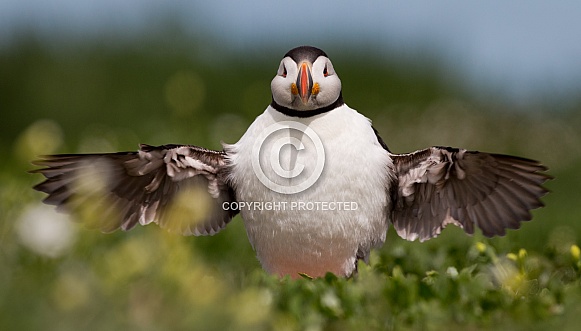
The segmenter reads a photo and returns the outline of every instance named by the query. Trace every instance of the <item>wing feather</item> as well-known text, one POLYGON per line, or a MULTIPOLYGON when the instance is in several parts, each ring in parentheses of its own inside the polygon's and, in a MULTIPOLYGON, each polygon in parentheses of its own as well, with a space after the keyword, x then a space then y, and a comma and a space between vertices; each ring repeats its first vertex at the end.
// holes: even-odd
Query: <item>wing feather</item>
POLYGON ((188 235, 212 235, 223 229, 238 211, 222 209, 222 203, 234 201, 234 192, 226 181, 227 164, 224 153, 186 145, 169 145, 157 146, 141 145, 139 151, 102 154, 69 154, 44 156, 32 164, 44 167, 30 172, 39 173, 47 177, 45 181, 35 186, 34 189, 49 194, 43 201, 48 204, 55 205, 57 209, 77 213, 83 217, 83 208, 91 207, 90 212, 97 220, 88 225, 106 232, 110 232, 118 229, 129 230, 139 223, 143 225, 155 222, 172 231, 188 235))
POLYGON ((498 154, 492 154, 445 147, 432 147, 409 154, 391 154, 398 179, 397 191, 394 195, 394 206, 391 217, 395 228, 399 235, 406 239, 424 241, 437 236, 446 225, 451 223, 462 227, 467 233, 473 234, 475 226, 480 228, 485 236, 505 235, 507 229, 515 229, 520 227, 520 222, 532 219, 530 210, 544 206, 540 198, 549 191, 541 185, 552 177, 545 173, 548 169, 537 161, 524 158, 498 154))

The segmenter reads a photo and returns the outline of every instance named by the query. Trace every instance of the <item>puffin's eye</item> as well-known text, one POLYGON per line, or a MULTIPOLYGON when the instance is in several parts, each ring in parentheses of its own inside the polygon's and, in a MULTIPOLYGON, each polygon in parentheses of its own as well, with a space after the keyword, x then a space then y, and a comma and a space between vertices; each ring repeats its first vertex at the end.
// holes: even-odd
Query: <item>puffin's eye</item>
POLYGON ((329 74, 327 69, 327 65, 325 65, 323 72, 324 77, 327 77, 329 74))
POLYGON ((287 71, 285 66, 283 64, 283 70, 282 77, 286 78, 287 76, 287 71))

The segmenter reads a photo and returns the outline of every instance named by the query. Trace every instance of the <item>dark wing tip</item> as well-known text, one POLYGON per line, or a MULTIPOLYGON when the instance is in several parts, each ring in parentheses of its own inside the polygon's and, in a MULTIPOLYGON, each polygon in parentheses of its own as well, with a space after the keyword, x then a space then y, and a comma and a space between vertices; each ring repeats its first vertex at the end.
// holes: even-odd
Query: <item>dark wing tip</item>
POLYGON ((548 167, 536 160, 515 156, 468 151, 455 148, 437 146, 407 154, 392 155, 400 183, 406 188, 405 197, 401 187, 394 188, 398 191, 394 199, 395 206, 392 216, 398 234, 409 240, 418 238, 423 241, 438 235, 443 228, 449 224, 454 224, 463 228, 466 233, 471 234, 477 226, 486 237, 505 236, 508 229, 517 229, 521 227, 521 222, 532 220, 531 211, 546 205, 540 199, 551 191, 542 185, 555 177, 547 173, 548 167), (446 221, 449 216, 454 222, 446 221))
MULTIPOLYGON (((140 144, 140 152, 125 152, 98 154, 66 154, 41 156, 32 163, 43 168, 27 171, 33 174, 40 173, 47 179, 32 188, 49 195, 43 199, 44 203, 57 206, 58 209, 75 213, 81 210, 84 215, 90 212, 87 225, 105 232, 111 232, 120 228, 126 232, 138 224, 158 223, 177 193, 189 188, 207 188, 215 211, 198 225, 200 235, 212 235, 223 229, 234 215, 222 210, 217 202, 232 201, 235 197, 230 188, 218 174, 224 167, 224 153, 188 145, 169 145, 155 146, 140 144), (188 157, 198 159, 205 166, 192 165, 186 162, 188 157), (168 173, 167 166, 168 161, 176 167, 176 175, 168 173), (175 156, 166 160, 167 152, 175 156), (193 167, 198 171, 189 172, 189 167, 193 167), (219 192, 217 198, 214 187, 218 187, 219 192), (210 193, 210 181, 217 181, 212 183, 212 189, 210 193), (86 182, 79 178, 88 178, 86 182), (91 170, 85 174, 84 169, 91 170)), ((180 233, 186 235, 195 234, 192 226, 180 233)))

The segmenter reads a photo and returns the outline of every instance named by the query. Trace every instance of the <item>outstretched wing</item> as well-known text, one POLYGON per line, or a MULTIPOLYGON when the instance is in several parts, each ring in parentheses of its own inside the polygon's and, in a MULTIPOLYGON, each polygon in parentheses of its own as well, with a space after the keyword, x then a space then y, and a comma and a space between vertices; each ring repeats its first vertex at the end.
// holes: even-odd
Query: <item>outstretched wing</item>
POLYGON ((34 189, 49 194, 43 201, 48 204, 56 205, 57 209, 72 212, 93 226, 107 232, 118 229, 129 230, 139 223, 143 225, 154 222, 171 231, 187 235, 213 235, 225 227, 237 211, 223 207, 224 203, 234 201, 234 193, 225 180, 227 168, 224 152, 213 151, 194 146, 172 145, 155 146, 141 145, 139 151, 104 154, 70 154, 46 156, 32 164, 45 167, 30 172, 40 173, 46 177, 45 181, 35 186, 34 189))
POLYGON ((548 169, 536 161, 518 157, 496 154, 491 154, 446 147, 433 147, 408 154, 392 155, 395 170, 397 174, 397 191, 394 195, 394 206, 392 214, 392 221, 398 234, 404 239, 425 241, 438 235, 447 224, 454 224, 464 229, 467 233, 473 234, 475 225, 479 227, 485 236, 504 235, 507 228, 515 229, 520 227, 520 221, 531 220, 530 210, 544 206, 540 199, 549 191, 540 185, 552 177, 543 172, 548 169))

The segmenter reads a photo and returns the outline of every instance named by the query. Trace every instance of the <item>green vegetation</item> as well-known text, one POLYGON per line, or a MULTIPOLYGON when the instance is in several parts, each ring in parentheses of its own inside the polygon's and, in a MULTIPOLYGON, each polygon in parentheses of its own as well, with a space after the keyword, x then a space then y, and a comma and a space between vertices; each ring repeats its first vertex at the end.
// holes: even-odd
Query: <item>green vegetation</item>
POLYGON ((446 229, 441 236, 426 243, 406 242, 390 230, 385 247, 373 253, 370 265, 361 264, 356 278, 343 280, 330 274, 322 279, 283 280, 264 274, 255 258, 238 216, 225 230, 213 237, 184 237, 168 234, 154 225, 110 234, 90 230, 47 207, 40 207, 41 194, 30 188, 42 178, 25 173, 33 167, 29 163, 37 154, 104 152, 136 149, 138 144, 188 143, 218 149, 221 140, 234 143, 270 100, 269 83, 286 49, 237 59, 232 56, 215 57, 216 49, 204 44, 164 39, 142 40, 123 46, 108 46, 106 42, 65 46, 55 52, 29 38, 0 52, 0 152, 4 156, 0 168, 0 330, 169 330, 176 329, 223 330, 350 330, 354 329, 423 330, 576 330, 581 320, 581 267, 579 246, 581 235, 581 176, 577 173, 581 165, 581 100, 571 100, 572 109, 553 109, 553 105, 527 105, 524 110, 499 100, 478 101, 434 64, 388 59, 358 58, 336 48, 329 52, 342 79, 347 103, 373 120, 375 126, 394 152, 404 152, 432 145, 446 145, 511 154, 542 160, 556 179, 546 184, 553 191, 544 200, 547 207, 534 212, 534 219, 502 238, 487 239, 477 234, 471 238, 455 227, 446 229))

